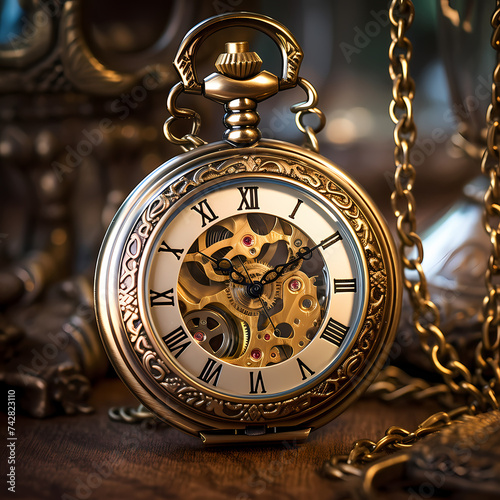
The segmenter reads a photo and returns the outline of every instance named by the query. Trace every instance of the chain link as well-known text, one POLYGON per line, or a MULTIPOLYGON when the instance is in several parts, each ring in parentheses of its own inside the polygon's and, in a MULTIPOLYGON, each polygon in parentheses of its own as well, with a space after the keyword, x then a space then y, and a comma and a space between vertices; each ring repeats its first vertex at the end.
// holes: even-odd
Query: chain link
POLYGON ((330 460, 326 461, 323 466, 323 472, 330 477, 340 479, 345 479, 349 476, 362 474, 358 466, 374 461, 387 455, 387 452, 411 447, 415 442, 428 435, 439 431, 451 424, 458 418, 467 414, 474 414, 476 411, 475 407, 467 406, 460 406, 449 412, 438 412, 432 415, 420 424, 415 431, 409 431, 403 428, 395 426, 389 427, 383 437, 377 441, 366 439, 359 440, 355 442, 349 454, 333 456, 330 460))
MULTIPOLYGON (((498 0, 492 23, 494 31, 492 45, 497 52, 497 63, 493 76, 492 101, 487 114, 488 125, 487 150, 482 161, 482 172, 490 178, 490 186, 485 196, 484 226, 490 238, 491 250, 486 277, 487 292, 483 304, 484 319, 482 337, 476 349, 476 370, 474 378, 467 366, 460 362, 456 350, 449 344, 440 328, 440 316, 437 307, 431 300, 423 267, 423 244, 416 231, 416 206, 412 191, 416 175, 415 170, 410 160, 410 152, 416 140, 417 130, 413 115, 413 100, 415 92, 415 83, 408 70, 412 52, 412 45, 406 34, 414 19, 414 7, 411 0, 392 0, 389 13, 391 24, 391 44, 389 50, 390 65, 389 70, 393 83, 392 100, 389 110, 390 116, 394 123, 395 188, 391 196, 391 204, 397 220, 397 230, 400 242, 400 254, 404 271, 403 281, 411 300, 414 313, 414 324, 419 336, 421 346, 430 358, 435 369, 442 377, 448 390, 457 397, 468 396, 469 406, 461 406, 450 412, 438 412, 420 424, 413 433, 399 427, 390 427, 382 438, 376 442, 364 439, 356 442, 348 455, 334 457, 325 464, 324 471, 328 476, 339 478, 354 474, 359 475, 359 465, 378 459, 389 451, 410 446, 423 436, 440 430, 464 414, 474 414, 481 410, 498 409, 497 396, 500 380, 499 356, 500 330, 500 142, 500 1, 498 0), (410 279, 408 272, 417 273, 418 279, 410 279)), ((395 389, 386 382, 374 387, 373 392, 395 389)), ((416 388, 399 390, 406 395, 416 388)))
POLYGON ((176 102, 179 96, 184 90, 184 85, 180 82, 172 87, 167 98, 167 109, 171 116, 165 121, 163 129, 164 134, 168 141, 175 145, 179 145, 184 151, 188 151, 207 143, 198 136, 201 125, 201 118, 199 114, 193 110, 186 108, 181 108, 177 107, 176 102), (191 132, 181 137, 175 136, 171 130, 172 125, 179 120, 192 120, 191 132))
MULTIPOLYGON (((201 125, 201 118, 199 114, 193 110, 186 108, 177 107, 176 102, 181 93, 184 91, 184 85, 180 82, 172 87, 167 99, 167 109, 171 115, 164 123, 163 132, 168 141, 175 145, 179 145, 184 151, 188 151, 207 143, 198 136, 201 125), (180 120, 192 120, 191 132, 180 137, 176 136, 171 130, 174 123, 180 120)), ((323 112, 317 107, 318 95, 312 84, 303 78, 298 78, 298 85, 307 93, 307 99, 304 101, 291 106, 291 110, 295 115, 296 126, 305 136, 305 140, 304 147, 315 152, 319 152, 319 143, 316 134, 320 132, 324 127, 326 123, 326 118, 323 112), (316 126, 305 125, 305 117, 312 115, 318 117, 318 122, 316 126)))
POLYGON ((108 415, 110 420, 118 422, 129 423, 139 423, 146 420, 151 419, 155 420, 157 418, 155 414, 151 412, 141 404, 136 408, 125 406, 117 407, 113 407, 108 410, 108 415))
MULTIPOLYGON (((171 115, 164 123, 163 132, 168 141, 175 145, 179 145, 184 151, 188 151, 207 143, 198 136, 201 125, 201 118, 199 114, 193 110, 186 108, 179 108, 176 104, 177 99, 184 90, 184 85, 180 82, 171 88, 167 101, 167 109, 171 115), (176 136, 171 130, 174 123, 180 120, 192 120, 191 132, 180 137, 176 136)), ((304 101, 291 106, 291 110, 295 115, 296 126, 305 136, 305 140, 304 147, 315 152, 319 152, 319 143, 316 134, 320 132, 324 127, 326 123, 326 118, 323 112, 317 107, 318 95, 312 84, 303 78, 298 78, 298 85, 307 93, 307 99, 304 101), (317 125, 313 127, 305 123, 305 118, 311 115, 317 116, 318 120, 317 125)))
POLYGON ((395 402, 411 400, 420 401, 431 399, 438 399, 449 408, 453 407, 450 388, 445 384, 431 384, 424 379, 412 377, 396 366, 389 365, 381 371, 375 380, 366 391, 365 395, 371 397, 375 397, 387 402, 395 402))
POLYGON ((304 147, 315 152, 319 152, 319 143, 316 136, 324 127, 326 123, 326 118, 323 112, 316 107, 318 102, 318 94, 312 84, 303 78, 298 78, 298 85, 307 93, 307 100, 303 102, 292 105, 290 109, 296 115, 295 119, 297 128, 306 136, 305 139, 304 147), (304 118, 309 115, 315 115, 319 120, 318 124, 315 128, 305 124, 304 118))

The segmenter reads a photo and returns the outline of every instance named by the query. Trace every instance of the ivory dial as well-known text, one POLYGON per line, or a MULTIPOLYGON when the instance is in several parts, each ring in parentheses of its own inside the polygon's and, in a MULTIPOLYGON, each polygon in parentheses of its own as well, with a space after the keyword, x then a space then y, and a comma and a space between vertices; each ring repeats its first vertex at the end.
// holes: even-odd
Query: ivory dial
POLYGON ((312 190, 291 181, 265 176, 235 178, 199 188, 181 201, 157 227, 147 251, 148 261, 140 287, 141 303, 150 328, 166 361, 205 390, 234 397, 266 398, 288 393, 317 380, 339 363, 357 335, 367 302, 367 267, 363 253, 350 225, 333 205, 312 190))

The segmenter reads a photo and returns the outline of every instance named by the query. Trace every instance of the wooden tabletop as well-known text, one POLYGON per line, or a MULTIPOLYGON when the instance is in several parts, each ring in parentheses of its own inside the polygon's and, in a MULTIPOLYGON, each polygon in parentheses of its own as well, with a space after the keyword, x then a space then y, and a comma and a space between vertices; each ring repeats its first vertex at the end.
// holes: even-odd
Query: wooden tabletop
MULTIPOLYGON (((91 415, 61 416, 38 421, 18 414, 16 424, 17 441, 16 454, 16 499, 56 500, 95 499, 217 499, 258 500, 301 499, 316 500, 337 498, 342 485, 321 475, 322 464, 333 454, 345 453, 357 438, 379 438, 390 425, 398 425, 412 429, 433 411, 420 405, 391 406, 378 401, 365 399, 357 402, 334 421, 312 434, 307 443, 295 447, 282 445, 244 447, 240 446, 206 449, 199 440, 163 425, 135 425, 112 422, 107 415, 108 407, 118 405, 136 405, 134 398, 118 379, 105 379, 95 387, 91 402, 97 411, 91 415)), ((6 456, 2 461, 2 470, 7 461, 6 456)))

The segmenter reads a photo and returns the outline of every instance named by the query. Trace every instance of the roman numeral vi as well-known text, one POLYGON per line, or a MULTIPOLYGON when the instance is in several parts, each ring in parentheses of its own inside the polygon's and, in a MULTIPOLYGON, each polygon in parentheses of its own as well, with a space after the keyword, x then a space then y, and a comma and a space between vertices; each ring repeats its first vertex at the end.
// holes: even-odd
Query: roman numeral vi
POLYGON ((260 371, 259 371, 257 376, 254 381, 254 373, 252 370, 250 373, 250 394, 255 394, 259 392, 259 385, 260 387, 260 393, 266 393, 262 376, 262 372, 260 371))

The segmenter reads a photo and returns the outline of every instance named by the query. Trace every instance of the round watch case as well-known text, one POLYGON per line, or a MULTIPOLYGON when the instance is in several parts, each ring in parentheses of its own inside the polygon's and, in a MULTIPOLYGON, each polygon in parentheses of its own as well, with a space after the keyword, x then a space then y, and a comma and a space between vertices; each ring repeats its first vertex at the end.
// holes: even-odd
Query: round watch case
MULTIPOLYGON (((262 140, 251 147, 233 147, 224 142, 202 146, 169 160, 144 179, 129 196, 117 213, 105 237, 97 264, 95 294, 97 321, 106 350, 119 376, 145 406, 173 426, 211 442, 235 442, 255 437, 260 440, 306 437, 309 431, 330 421, 355 400, 372 381, 385 362, 397 327, 401 305, 401 290, 397 254, 389 231, 380 214, 364 191, 333 164, 320 155, 281 141, 262 140), (318 216, 297 228, 310 235, 314 233, 315 220, 332 218, 332 228, 339 227, 352 269, 357 278, 356 296, 344 305, 335 298, 333 276, 342 276, 342 267, 328 256, 329 245, 316 249, 326 262, 326 276, 330 278, 321 317, 315 316, 318 325, 307 345, 282 363, 250 366, 215 356, 198 345, 182 318, 177 287, 172 285, 163 307, 154 308, 150 294, 156 278, 175 284, 190 243, 180 253, 166 252, 169 260, 157 265, 158 245, 173 221, 192 220, 194 206, 204 200, 207 193, 219 193, 254 184, 260 185, 269 192, 276 186, 276 201, 279 205, 278 191, 293 194, 313 211, 316 204, 318 216), (182 360, 190 350, 195 368, 189 368, 182 360), (351 319, 339 321, 345 307, 352 307, 351 319), (174 317, 171 330, 161 323, 174 317), (294 365, 296 381, 286 374, 294 365), (240 375, 246 383, 233 382, 240 375), (227 378, 224 386, 221 370, 227 378)), ((186 226, 189 241, 221 220, 202 215, 197 229, 186 226)), ((278 206, 273 214, 293 225, 296 221, 293 211, 278 206)), ((319 235, 311 239, 318 245, 319 235)), ((258 332, 249 331, 250 338, 258 332)))

